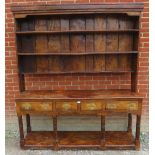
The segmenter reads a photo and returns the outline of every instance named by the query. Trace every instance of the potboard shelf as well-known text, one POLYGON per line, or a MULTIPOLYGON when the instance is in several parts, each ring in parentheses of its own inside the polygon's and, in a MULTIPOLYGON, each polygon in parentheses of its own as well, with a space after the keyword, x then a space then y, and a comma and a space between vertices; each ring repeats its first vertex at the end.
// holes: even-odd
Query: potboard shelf
MULTIPOLYGON (((101 132, 97 131, 59 131, 57 132, 58 142, 57 140, 58 149, 65 148, 67 149, 68 148, 72 149, 77 148, 89 148, 96 149, 94 148, 103 149, 114 149, 114 150, 119 148, 122 149, 134 149, 135 147, 135 141, 133 136, 131 133, 124 131, 106 131, 105 134, 105 144, 103 147, 102 141, 103 141, 101 132), (119 137, 119 142, 118 140, 119 137), (68 140, 69 138, 69 142, 68 140)), ((51 131, 32 131, 26 135, 24 142, 24 148, 46 149, 53 149, 54 145, 56 144, 55 137, 55 133, 51 131)))

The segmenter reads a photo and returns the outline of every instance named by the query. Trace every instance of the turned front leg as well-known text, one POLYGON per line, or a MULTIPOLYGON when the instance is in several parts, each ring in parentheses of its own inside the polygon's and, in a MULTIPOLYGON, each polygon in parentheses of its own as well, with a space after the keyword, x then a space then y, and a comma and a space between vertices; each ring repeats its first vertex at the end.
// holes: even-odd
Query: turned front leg
POLYGON ((105 116, 101 116, 101 147, 104 148, 105 148, 105 116))
POLYGON ((128 132, 132 133, 132 114, 130 112, 128 115, 128 132))
POLYGON ((55 138, 55 146, 54 147, 56 151, 58 148, 58 139, 57 126, 57 117, 53 117, 53 127, 55 138))
POLYGON ((19 132, 20 136, 20 145, 22 149, 24 145, 24 137, 23 124, 22 116, 18 116, 19 132))
POLYGON ((30 115, 28 114, 26 114, 26 118, 27 128, 27 133, 31 132, 31 126, 30 119, 30 115))
POLYGON ((139 115, 137 115, 136 122, 136 136, 135 140, 136 150, 139 150, 140 148, 140 126, 141 116, 139 115))

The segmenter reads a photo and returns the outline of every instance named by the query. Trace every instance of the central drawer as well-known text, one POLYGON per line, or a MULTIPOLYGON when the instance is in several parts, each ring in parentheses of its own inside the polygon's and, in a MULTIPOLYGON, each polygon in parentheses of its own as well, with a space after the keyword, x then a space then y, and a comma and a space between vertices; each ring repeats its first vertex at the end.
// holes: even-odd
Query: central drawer
POLYGON ((77 102, 75 101, 58 101, 57 100, 56 104, 55 108, 56 106, 56 111, 61 112, 77 112, 77 102))

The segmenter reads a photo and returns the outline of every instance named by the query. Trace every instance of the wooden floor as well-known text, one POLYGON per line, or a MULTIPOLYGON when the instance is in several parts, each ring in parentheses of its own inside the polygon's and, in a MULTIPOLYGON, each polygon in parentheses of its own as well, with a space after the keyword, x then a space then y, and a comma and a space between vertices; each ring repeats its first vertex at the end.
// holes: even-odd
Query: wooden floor
MULTIPOLYGON (((58 148, 83 148, 98 148, 102 149, 100 146, 101 142, 101 132, 95 131, 59 131, 58 134, 58 148)), ((27 134, 26 138, 25 136, 24 148, 27 149, 53 149, 54 143, 54 133, 49 131, 34 131, 32 132, 27 134)), ((105 147, 104 149, 134 149, 135 147, 134 141, 134 137, 129 133, 125 131, 106 131, 105 142, 105 147), (118 140, 119 138, 119 142, 118 140)))

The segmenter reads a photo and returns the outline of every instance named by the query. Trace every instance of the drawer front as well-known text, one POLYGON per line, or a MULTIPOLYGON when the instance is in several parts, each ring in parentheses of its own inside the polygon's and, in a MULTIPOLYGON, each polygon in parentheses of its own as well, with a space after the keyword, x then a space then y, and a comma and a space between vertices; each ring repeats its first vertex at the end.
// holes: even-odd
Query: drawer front
POLYGON ((70 112, 76 112, 77 110, 77 102, 75 101, 59 101, 61 102, 56 102, 56 109, 57 111, 70 112))
POLYGON ((51 113, 53 109, 52 104, 52 102, 20 102, 18 103, 17 104, 17 113, 23 113, 21 114, 31 113, 35 113, 33 114, 37 113, 41 112, 41 113, 45 112, 46 113, 51 113))
POLYGON ((81 111, 101 111, 102 110, 104 106, 104 102, 102 101, 98 101, 92 100, 94 101, 83 101, 81 104, 81 111))
POLYGON ((121 111, 137 111, 138 109, 138 101, 107 101, 106 106, 106 110, 110 110, 121 111))

